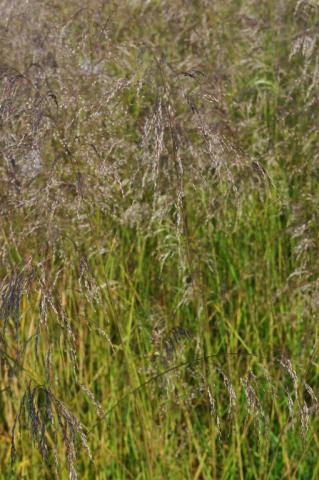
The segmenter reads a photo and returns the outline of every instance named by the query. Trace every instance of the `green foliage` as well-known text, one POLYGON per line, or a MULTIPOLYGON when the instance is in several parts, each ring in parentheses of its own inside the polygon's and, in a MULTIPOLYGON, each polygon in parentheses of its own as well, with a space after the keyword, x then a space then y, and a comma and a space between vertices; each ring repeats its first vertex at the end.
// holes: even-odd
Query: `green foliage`
POLYGON ((2 0, 0 27, 0 322, 0 478, 163 479, 318 479, 318 293, 318 87, 318 5, 315 1, 231 0, 124 1, 58 2, 2 0))

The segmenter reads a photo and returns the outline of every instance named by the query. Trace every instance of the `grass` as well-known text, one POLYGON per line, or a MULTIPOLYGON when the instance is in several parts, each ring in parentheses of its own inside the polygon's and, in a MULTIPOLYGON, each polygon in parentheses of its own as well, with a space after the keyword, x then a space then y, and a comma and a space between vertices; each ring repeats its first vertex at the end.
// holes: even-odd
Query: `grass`
POLYGON ((0 139, 0 372, 0 478, 131 479, 318 479, 318 227, 318 5, 316 1, 151 1, 46 2, 2 0, 0 31, 1 62, 0 139))

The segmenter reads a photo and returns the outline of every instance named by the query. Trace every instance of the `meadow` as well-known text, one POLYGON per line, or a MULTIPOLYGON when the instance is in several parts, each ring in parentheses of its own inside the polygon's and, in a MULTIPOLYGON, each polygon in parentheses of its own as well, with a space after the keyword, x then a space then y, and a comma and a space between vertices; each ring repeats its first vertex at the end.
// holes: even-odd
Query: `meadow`
POLYGON ((0 475, 0 479, 225 480, 316 480, 319 476, 319 358, 319 249, 319 3, 315 0, 82 0, 0 0, 0 475))

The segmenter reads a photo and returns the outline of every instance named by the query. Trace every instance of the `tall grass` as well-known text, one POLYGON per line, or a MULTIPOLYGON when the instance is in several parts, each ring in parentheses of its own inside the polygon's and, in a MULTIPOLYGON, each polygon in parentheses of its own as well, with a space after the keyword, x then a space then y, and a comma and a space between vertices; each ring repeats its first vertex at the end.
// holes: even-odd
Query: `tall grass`
POLYGON ((143 479, 317 479, 319 474, 318 447, 318 206, 318 15, 319 5, 314 1, 155 1, 32 1, 1 0, 0 41, 0 152, 0 320, 0 436, 0 478, 143 479))

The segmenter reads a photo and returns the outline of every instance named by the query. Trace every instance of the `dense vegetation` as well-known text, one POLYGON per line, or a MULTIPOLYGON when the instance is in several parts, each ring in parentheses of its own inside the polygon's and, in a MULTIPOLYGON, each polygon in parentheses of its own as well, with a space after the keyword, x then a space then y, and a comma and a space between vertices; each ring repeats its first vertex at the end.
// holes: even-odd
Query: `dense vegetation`
POLYGON ((319 479, 318 397, 319 215, 319 105, 319 4, 313 0, 130 0, 28 0, 0 0, 0 378, 0 478, 51 479, 263 479, 319 479))

